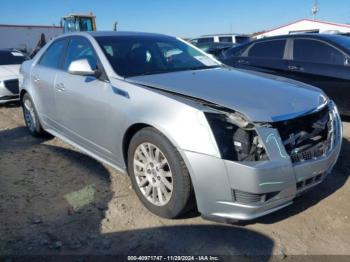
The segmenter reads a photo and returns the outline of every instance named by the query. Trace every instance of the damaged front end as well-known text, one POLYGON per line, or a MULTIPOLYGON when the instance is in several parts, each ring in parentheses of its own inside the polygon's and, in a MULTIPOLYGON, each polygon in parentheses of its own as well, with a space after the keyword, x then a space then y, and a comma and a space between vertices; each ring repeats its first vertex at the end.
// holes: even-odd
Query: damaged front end
POLYGON ((262 142, 257 133, 254 125, 245 119, 240 113, 234 112, 222 114, 212 113, 207 112, 205 114, 216 140, 220 152, 223 159, 234 161, 261 161, 268 160, 267 154, 262 142))
MULTIPOLYGON (((340 136, 336 131, 341 129, 339 115, 333 102, 330 102, 308 114, 297 117, 287 120, 270 123, 256 123, 247 120, 241 113, 220 108, 214 108, 221 111, 218 113, 206 112, 205 114, 216 140, 219 149, 223 159, 234 161, 264 161, 269 160, 269 153, 265 148, 266 143, 263 140, 266 134, 262 138, 258 131, 263 128, 271 131, 271 136, 275 130, 280 137, 275 137, 274 142, 282 158, 290 158, 292 163, 296 163, 319 158, 331 150, 335 142, 335 138, 340 136)), ((271 139, 267 138, 267 142, 271 139)))
POLYGON ((292 163, 302 162, 319 158, 326 155, 333 147, 336 137, 340 134, 336 134, 341 127, 337 126, 338 121, 337 120, 338 115, 335 106, 331 104, 325 106, 321 109, 313 113, 290 120, 273 123, 273 127, 277 129, 283 142, 286 151, 291 159, 292 163))

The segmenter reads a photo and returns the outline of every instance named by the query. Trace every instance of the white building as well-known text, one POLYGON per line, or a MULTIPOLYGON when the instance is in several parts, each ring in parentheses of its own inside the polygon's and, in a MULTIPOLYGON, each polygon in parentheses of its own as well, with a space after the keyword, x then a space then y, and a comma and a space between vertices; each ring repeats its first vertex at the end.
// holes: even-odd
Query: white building
POLYGON ((256 34, 256 38, 260 39, 261 38, 282 35, 301 33, 350 33, 350 25, 315 20, 307 19, 303 19, 292 23, 275 28, 257 35, 256 34))
POLYGON ((63 28, 55 26, 47 26, 25 25, 8 25, 0 24, 0 48, 13 48, 24 49, 29 52, 35 47, 39 40, 42 33, 44 34, 47 42, 52 38, 63 33, 63 28))

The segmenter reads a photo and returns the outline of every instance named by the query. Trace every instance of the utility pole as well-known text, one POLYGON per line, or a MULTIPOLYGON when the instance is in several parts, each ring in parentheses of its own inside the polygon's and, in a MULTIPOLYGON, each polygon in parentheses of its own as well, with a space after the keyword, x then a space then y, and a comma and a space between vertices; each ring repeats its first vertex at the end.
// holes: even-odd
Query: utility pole
POLYGON ((313 18, 314 21, 316 18, 316 16, 319 11, 319 5, 317 0, 315 0, 314 4, 311 10, 313 18))
POLYGON ((118 22, 116 20, 113 25, 113 31, 117 31, 118 22))

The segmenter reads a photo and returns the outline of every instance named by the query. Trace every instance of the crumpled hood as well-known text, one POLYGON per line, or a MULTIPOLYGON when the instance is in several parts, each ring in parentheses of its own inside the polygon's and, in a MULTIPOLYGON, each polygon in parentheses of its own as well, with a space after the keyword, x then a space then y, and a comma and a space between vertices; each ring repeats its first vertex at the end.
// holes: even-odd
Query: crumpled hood
POLYGON ((327 99, 326 95, 318 89, 302 83, 284 78, 265 74, 248 71, 223 68, 210 69, 194 71, 184 71, 161 74, 132 77, 126 79, 130 82, 157 88, 201 99, 226 107, 244 114, 250 121, 257 122, 272 122, 290 119, 307 113, 312 111, 324 104, 327 99))
POLYGON ((0 78, 5 77, 3 78, 10 76, 17 76, 19 75, 20 65, 0 65, 0 78))

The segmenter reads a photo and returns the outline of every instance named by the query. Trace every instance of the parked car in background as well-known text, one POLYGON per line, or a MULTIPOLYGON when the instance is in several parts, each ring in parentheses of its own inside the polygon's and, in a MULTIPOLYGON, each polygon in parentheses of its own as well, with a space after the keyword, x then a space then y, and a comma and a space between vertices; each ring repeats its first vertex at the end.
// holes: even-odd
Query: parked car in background
POLYGON ((221 53, 226 50, 233 47, 237 46, 237 44, 229 43, 225 42, 222 42, 218 43, 198 43, 194 45, 203 51, 214 56, 214 57, 218 57, 221 56, 221 53))
POLYGON ((20 90, 25 122, 30 133, 35 136, 44 135, 45 131, 60 138, 91 156, 129 175, 137 196, 148 209, 161 217, 175 218, 197 205, 199 211, 203 216, 214 219, 252 219, 275 211, 291 204, 295 197, 322 182, 331 171, 338 157, 341 147, 342 136, 341 121, 335 105, 319 89, 283 78, 261 76, 257 73, 239 71, 223 65, 205 53, 174 37, 156 34, 124 32, 92 32, 88 33, 76 33, 60 36, 46 46, 31 60, 23 63, 21 70, 24 80, 20 90))
POLYGON ((26 60, 26 56, 20 52, 16 50, 10 49, 0 49, 0 104, 3 103, 19 100, 19 73, 20 65, 26 60))
POLYGON ((221 43, 219 42, 228 43, 240 44, 250 41, 250 37, 246 35, 238 34, 218 34, 216 35, 206 35, 196 38, 190 40, 191 43, 195 45, 197 44, 206 43, 221 43))
POLYGON ((251 42, 238 47, 226 50, 219 59, 224 63, 230 66, 269 73, 290 78, 310 84, 320 88, 332 99, 335 101, 341 113, 345 115, 350 115, 350 38, 345 36, 326 34, 301 34, 299 35, 290 35, 267 38, 251 42))

